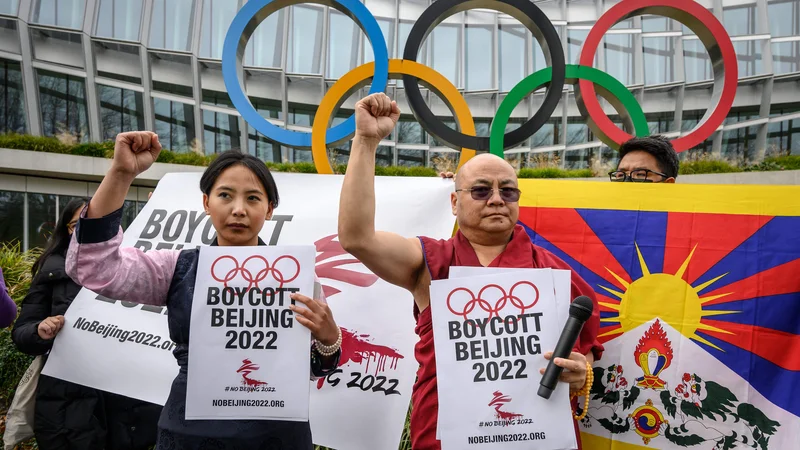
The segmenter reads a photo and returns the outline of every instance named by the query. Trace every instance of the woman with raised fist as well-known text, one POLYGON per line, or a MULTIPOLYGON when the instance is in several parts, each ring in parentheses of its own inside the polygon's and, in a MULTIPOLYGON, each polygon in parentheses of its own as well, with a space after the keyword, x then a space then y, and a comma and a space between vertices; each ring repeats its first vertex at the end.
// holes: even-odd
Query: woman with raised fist
MULTIPOLYGON (((155 162, 162 148, 157 135, 151 132, 127 132, 117 136, 112 165, 97 191, 81 214, 67 257, 67 271, 79 284, 110 298, 167 307, 170 336, 176 345, 174 354, 180 368, 160 418, 157 449, 296 449, 309 450, 313 448, 309 423, 271 420, 185 420, 190 322, 194 286, 197 275, 198 249, 142 251, 136 248, 121 248, 122 234, 120 224, 124 200, 133 180, 155 162)), ((219 155, 203 173, 200 183, 204 207, 218 235, 211 245, 230 246, 246 246, 267 245, 257 237, 266 220, 270 219, 279 202, 277 186, 265 164, 251 155, 232 150, 219 155)), ((292 294, 293 299, 305 305, 307 309, 291 307, 298 322, 310 329, 313 339, 310 350, 311 373, 315 377, 322 377, 336 369, 341 351, 341 333, 324 298, 314 299, 298 294, 292 294)))

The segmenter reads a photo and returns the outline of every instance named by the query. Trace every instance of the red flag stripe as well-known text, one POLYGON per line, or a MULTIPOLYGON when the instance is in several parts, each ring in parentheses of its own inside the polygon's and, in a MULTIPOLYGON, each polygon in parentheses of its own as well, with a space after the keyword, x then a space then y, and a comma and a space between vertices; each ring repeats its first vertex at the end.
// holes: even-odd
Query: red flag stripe
POLYGON ((630 284, 631 278, 604 244, 596 235, 576 210, 568 208, 526 208, 522 207, 519 219, 543 238, 557 245, 560 250, 609 283, 609 287, 613 286, 624 292, 623 286, 608 272, 608 268, 630 284))
POLYGON ((663 273, 675 274, 696 245, 697 246, 683 279, 691 284, 751 236, 773 218, 772 216, 742 215, 736 215, 734 221, 729 214, 706 214, 676 213, 668 213, 663 273))
POLYGON ((702 332, 742 349, 757 355, 785 369, 793 371, 800 371, 800 335, 793 334, 781 331, 751 325, 725 322, 704 319, 700 322, 734 333, 730 334, 704 330, 702 332))
MULTIPOLYGON (((800 258, 756 274, 734 283, 720 287, 702 296, 701 298, 723 294, 731 292, 731 294, 708 302, 703 304, 704 307, 731 302, 756 298, 798 292, 798 286, 797 276, 800 272, 800 258)), ((725 282, 723 276, 717 283, 725 282)))

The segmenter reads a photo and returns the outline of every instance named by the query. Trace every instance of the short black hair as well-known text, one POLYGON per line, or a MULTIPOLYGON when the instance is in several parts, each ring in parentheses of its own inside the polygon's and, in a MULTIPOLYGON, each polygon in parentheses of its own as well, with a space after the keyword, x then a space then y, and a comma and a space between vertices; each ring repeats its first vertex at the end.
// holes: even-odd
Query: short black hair
POLYGON ((200 182, 200 189, 204 194, 209 195, 216 181, 224 170, 234 165, 241 165, 252 171, 255 176, 259 179, 273 208, 277 208, 279 201, 279 197, 277 187, 271 173, 264 162, 252 155, 243 152, 237 149, 231 149, 220 154, 212 161, 203 173, 200 182))
POLYGON ((620 160, 627 154, 632 151, 643 151, 648 153, 653 156, 657 160, 660 170, 668 177, 677 178, 679 170, 679 160, 676 151, 668 138, 658 135, 643 137, 635 137, 623 143, 619 149, 619 156, 620 160))

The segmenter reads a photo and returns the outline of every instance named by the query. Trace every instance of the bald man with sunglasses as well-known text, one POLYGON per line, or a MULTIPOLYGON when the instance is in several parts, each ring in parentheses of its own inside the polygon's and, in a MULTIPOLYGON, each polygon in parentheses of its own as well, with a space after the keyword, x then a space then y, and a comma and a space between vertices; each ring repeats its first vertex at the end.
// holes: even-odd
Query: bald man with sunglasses
MULTIPOLYGON (((463 165, 457 174, 455 190, 451 195, 451 211, 456 217, 459 230, 452 239, 442 240, 422 236, 410 238, 375 230, 375 193, 374 186, 375 154, 380 141, 390 134, 400 115, 399 107, 383 93, 369 95, 356 104, 356 131, 341 194, 339 218, 339 240, 342 246, 379 277, 412 293, 415 301, 413 312, 417 324, 415 331, 420 338, 415 347, 415 356, 420 365, 412 394, 411 439, 414 450, 441 450, 436 435, 438 409, 437 384, 430 305, 430 285, 432 280, 447 279, 451 266, 570 269, 568 265, 549 252, 533 244, 524 228, 518 224, 520 191, 515 170, 503 159, 490 154, 478 155, 463 165)), ((571 392, 579 391, 586 383, 587 365, 602 355, 603 347, 596 338, 599 327, 599 308, 595 305, 593 316, 587 322, 569 359, 556 358, 554 362, 565 369, 559 380, 569 383, 571 392)), ((592 288, 573 270, 572 275, 572 299, 584 294, 596 301, 592 288)))

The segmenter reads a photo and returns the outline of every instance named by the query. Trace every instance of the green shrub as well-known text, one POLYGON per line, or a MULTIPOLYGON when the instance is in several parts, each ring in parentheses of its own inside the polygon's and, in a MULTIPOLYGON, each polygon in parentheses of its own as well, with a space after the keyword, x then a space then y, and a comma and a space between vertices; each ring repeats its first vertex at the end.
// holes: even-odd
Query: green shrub
POLYGON ((69 150, 69 153, 75 155, 93 157, 108 158, 113 157, 114 145, 114 141, 107 141, 102 143, 87 143, 76 145, 69 150))
POLYGON ((592 169, 584 169, 566 170, 558 168, 524 168, 519 170, 518 177, 521 178, 589 178, 593 177, 592 169))
POLYGON ((174 156, 171 162, 175 164, 180 164, 198 166, 205 166, 209 164, 205 156, 192 152, 187 152, 185 153, 173 153, 174 156))
POLYGON ((703 174, 726 173, 742 172, 743 169, 730 164, 725 161, 707 159, 709 160, 701 160, 686 162, 682 162, 680 165, 679 174, 683 175, 694 174, 703 174))
POLYGON ((763 166, 765 170, 800 170, 800 155, 783 155, 785 156, 770 157, 765 159, 763 163, 753 167, 763 166))
POLYGON ((27 150, 54 153, 68 153, 70 148, 59 141, 55 138, 51 137, 41 137, 28 135, 12 134, 0 134, 0 148, 27 150))

